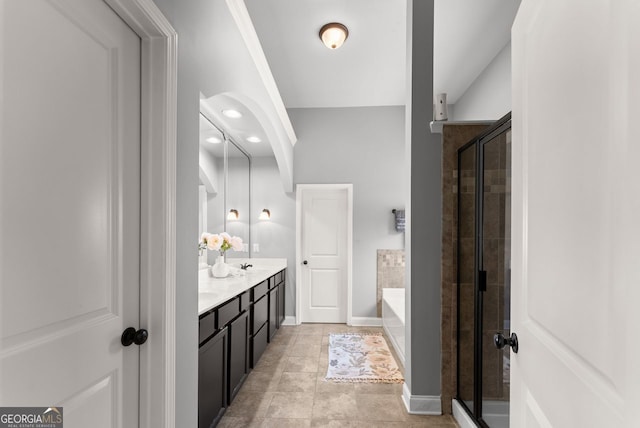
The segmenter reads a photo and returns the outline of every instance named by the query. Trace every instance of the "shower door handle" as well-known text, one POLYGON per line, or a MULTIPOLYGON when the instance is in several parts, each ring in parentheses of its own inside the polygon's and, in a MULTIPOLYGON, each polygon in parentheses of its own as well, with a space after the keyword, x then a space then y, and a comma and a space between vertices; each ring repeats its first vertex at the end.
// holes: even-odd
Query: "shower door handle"
POLYGON ((494 335, 494 344, 497 349, 502 349, 506 346, 510 346, 513 352, 516 353, 518 352, 518 339, 516 333, 512 333, 510 337, 505 338, 501 332, 499 332, 494 335))
POLYGON ((483 270, 481 270, 477 273, 479 273, 478 277, 479 285, 479 291, 484 292, 488 291, 487 290, 487 271, 483 270))

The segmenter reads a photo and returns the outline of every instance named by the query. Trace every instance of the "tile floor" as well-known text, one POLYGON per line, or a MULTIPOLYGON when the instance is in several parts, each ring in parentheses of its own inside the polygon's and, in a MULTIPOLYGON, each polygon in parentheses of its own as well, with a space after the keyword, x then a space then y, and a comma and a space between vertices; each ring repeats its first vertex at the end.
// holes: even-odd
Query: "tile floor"
POLYGON ((300 326, 283 326, 265 352, 257 365, 249 375, 240 391, 217 427, 295 428, 312 427, 388 428, 401 427, 454 428, 458 426, 451 416, 428 416, 408 415, 401 398, 403 384, 339 383, 324 380, 328 363, 328 334, 343 332, 383 332, 382 328, 368 327, 353 327, 337 324, 304 324, 300 326))

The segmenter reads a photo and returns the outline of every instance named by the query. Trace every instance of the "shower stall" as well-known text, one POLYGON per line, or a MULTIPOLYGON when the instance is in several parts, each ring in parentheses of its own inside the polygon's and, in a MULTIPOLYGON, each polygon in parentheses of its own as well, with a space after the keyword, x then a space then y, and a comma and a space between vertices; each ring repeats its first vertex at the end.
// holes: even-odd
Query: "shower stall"
POLYGON ((479 426, 495 428, 509 427, 510 361, 510 347, 497 349, 494 338, 495 334, 510 335, 510 271, 511 145, 511 121, 509 113, 490 128, 458 150, 457 221, 457 402, 479 426))

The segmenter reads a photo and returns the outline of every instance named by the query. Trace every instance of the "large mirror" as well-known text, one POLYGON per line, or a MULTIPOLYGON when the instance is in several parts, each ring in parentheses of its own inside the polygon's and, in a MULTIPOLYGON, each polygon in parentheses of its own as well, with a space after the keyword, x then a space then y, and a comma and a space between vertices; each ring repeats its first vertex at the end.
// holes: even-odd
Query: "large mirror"
POLYGON ((250 158, 240 147, 236 146, 232 140, 228 140, 227 151, 227 182, 226 204, 227 218, 225 231, 232 236, 238 236, 242 238, 244 243, 244 251, 227 251, 227 258, 244 258, 249 257, 250 245, 250 221, 251 217, 250 196, 250 171, 251 163, 250 158))
MULTIPOLYGON (((231 140, 208 118, 200 112, 200 137, 199 164, 200 186, 199 193, 200 197, 199 214, 199 238, 203 232, 218 233, 225 231, 233 236, 239 236, 245 244, 243 251, 226 251, 227 258, 250 257, 250 173, 251 161, 249 156, 231 140)), ((210 251, 202 255, 199 263, 212 265, 215 261, 216 254, 210 251)))

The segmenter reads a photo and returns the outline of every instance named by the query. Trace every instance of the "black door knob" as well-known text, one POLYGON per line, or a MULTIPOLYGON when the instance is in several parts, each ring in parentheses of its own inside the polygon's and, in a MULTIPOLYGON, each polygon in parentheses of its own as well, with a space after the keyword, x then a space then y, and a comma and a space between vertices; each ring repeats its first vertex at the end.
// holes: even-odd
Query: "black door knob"
POLYGON ((506 346, 510 346, 513 352, 516 353, 518 352, 518 339, 516 334, 512 333, 510 337, 505 338, 502 333, 499 332, 494 335, 494 344, 497 349, 502 349, 506 346))
POLYGON ((147 341, 148 335, 148 331, 145 329, 141 329, 137 330, 133 327, 129 327, 123 331, 121 338, 121 342, 123 346, 129 346, 134 343, 137 345, 141 345, 147 341))
POLYGON ((305 259, 303 262, 304 265, 307 265, 308 263, 307 259, 306 261, 305 259))

